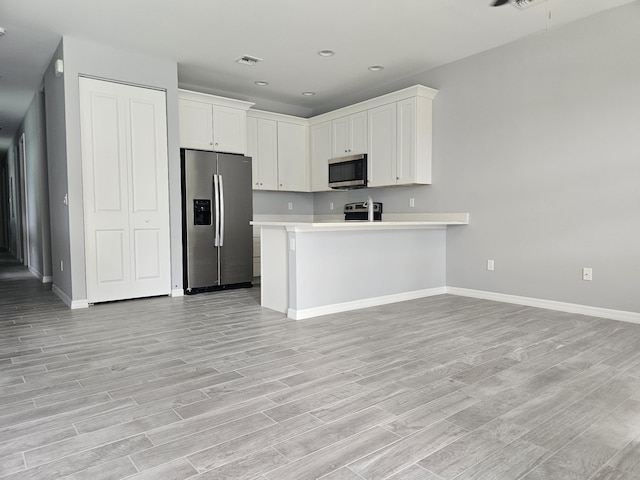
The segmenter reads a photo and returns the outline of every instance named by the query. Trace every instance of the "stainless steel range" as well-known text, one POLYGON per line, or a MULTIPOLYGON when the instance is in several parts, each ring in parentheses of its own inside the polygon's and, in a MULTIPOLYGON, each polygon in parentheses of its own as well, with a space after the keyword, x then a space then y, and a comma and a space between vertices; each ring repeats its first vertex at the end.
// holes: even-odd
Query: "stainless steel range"
MULTIPOLYGON (((365 202, 345 203, 344 209, 345 221, 368 221, 368 208, 365 202)), ((373 202, 373 211, 374 221, 382 221, 382 202, 373 202)))

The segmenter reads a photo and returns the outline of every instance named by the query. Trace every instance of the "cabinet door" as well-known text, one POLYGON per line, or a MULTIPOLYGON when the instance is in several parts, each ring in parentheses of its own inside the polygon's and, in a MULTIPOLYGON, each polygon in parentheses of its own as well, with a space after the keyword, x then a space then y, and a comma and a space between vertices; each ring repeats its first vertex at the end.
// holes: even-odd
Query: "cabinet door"
POLYGON ((258 174, 254 179, 254 189, 265 190, 278 190, 278 145, 277 122, 272 120, 261 119, 257 119, 256 148, 254 159, 257 169, 258 174))
POLYGON ((279 189, 289 191, 298 191, 302 192, 309 191, 308 164, 308 127, 301 125, 282 122, 278 122, 278 169, 279 189))
POLYGON ((246 147, 246 156, 251 157, 252 159, 252 187, 255 191, 259 186, 259 171, 258 166, 257 143, 257 118, 252 117, 248 117, 246 129, 247 134, 246 147))
POLYGON ((212 106, 206 103, 189 100, 179 99, 179 124, 180 144, 181 148, 185 148, 205 150, 214 150, 212 106))
POLYGON ((367 129, 368 117, 367 110, 359 113, 349 116, 349 145, 350 150, 349 154, 354 154, 367 153, 368 127, 367 129))
POLYGON ((336 119, 331 122, 332 126, 332 158, 341 157, 348 155, 350 146, 349 139, 349 117, 347 116, 336 119))
POLYGON ((367 124, 367 111, 363 111, 355 114, 336 119, 332 121, 332 129, 333 157, 339 157, 367 152, 367 139, 368 135, 367 124))
POLYGON ((239 109, 217 105, 213 105, 212 111, 213 127, 213 150, 222 152, 246 154, 246 111, 239 109))
POLYGON ((416 139, 416 100, 415 98, 397 102, 397 151, 396 170, 397 184, 411 184, 416 182, 416 148, 417 144, 416 139))
POLYGON ((332 156, 332 130, 331 121, 312 126, 310 132, 311 140, 310 138, 311 150, 310 154, 311 160, 311 191, 327 191, 331 189, 328 186, 328 161, 332 156))
POLYGON ((396 104, 394 103, 375 108, 368 111, 368 125, 369 131, 368 154, 368 170, 369 186, 373 187, 395 185, 396 183, 396 111, 396 104))

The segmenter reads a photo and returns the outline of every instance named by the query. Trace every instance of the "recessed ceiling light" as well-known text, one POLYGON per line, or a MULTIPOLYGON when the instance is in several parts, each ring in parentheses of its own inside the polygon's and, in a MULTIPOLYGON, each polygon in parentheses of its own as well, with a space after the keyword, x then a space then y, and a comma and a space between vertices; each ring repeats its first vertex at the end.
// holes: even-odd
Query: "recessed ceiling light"
POLYGON ((325 57, 329 57, 335 55, 335 52, 331 50, 321 50, 317 52, 319 56, 325 57))
POLYGON ((375 65, 368 67, 368 70, 375 72, 380 71, 384 69, 384 67, 379 65, 375 65))
POLYGON ((306 96, 312 96, 316 95, 316 93, 311 91, 306 91, 301 93, 303 94, 301 95, 306 96))
POLYGON ((260 86, 268 86, 269 84, 269 82, 265 81, 254 81, 255 85, 260 86))

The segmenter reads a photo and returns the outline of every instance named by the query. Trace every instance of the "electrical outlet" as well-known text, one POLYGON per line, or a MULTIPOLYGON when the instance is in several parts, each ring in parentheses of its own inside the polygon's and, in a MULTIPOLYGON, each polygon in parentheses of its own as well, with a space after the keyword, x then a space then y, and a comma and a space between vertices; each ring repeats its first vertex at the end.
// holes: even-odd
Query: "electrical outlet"
POLYGON ((415 200, 414 198, 410 198, 409 201, 409 206, 410 208, 414 208, 415 206, 415 200))
POLYGON ((334 208, 334 202, 330 202, 330 210, 332 210, 333 212, 334 208))
POLYGON ((588 267, 584 267, 582 270, 582 277, 583 281, 592 281, 593 279, 592 268, 588 267))
POLYGON ((64 271, 64 267, 62 259, 60 262, 60 270, 61 272, 64 271))
POLYGON ((494 271, 494 261, 493 259, 489 259, 488 261, 487 259, 487 270, 490 271, 494 271))
POLYGON ((288 202, 288 208, 289 210, 293 210, 293 202, 288 202))

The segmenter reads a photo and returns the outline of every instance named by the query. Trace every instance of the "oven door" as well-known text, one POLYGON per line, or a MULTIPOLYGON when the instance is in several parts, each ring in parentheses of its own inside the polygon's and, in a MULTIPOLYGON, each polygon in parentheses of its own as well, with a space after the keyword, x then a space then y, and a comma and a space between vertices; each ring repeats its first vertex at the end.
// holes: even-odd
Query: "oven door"
POLYGON ((329 186, 332 188, 346 189, 344 188, 362 188, 367 186, 367 158, 366 154, 360 154, 347 157, 343 157, 330 159, 328 163, 329 173, 329 186))

